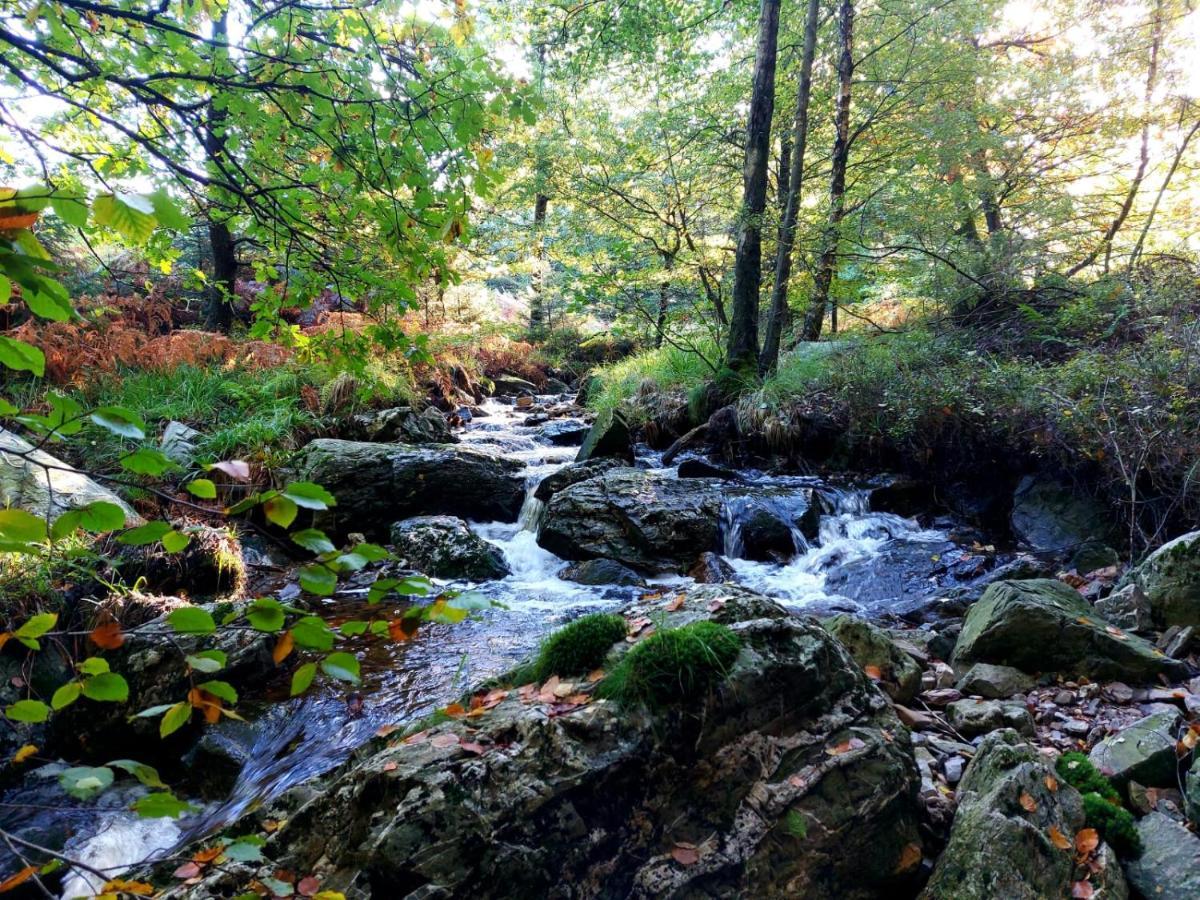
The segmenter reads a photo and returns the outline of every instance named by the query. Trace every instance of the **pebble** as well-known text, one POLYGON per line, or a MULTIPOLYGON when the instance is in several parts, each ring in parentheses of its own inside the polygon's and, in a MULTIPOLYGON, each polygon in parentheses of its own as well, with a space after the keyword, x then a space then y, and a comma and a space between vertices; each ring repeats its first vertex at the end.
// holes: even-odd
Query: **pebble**
POLYGON ((944 766, 944 773, 948 784, 955 785, 961 780, 965 766, 965 760, 959 756, 953 756, 946 759, 944 766))
POLYGON ((1053 699, 1055 704, 1060 706, 1071 705, 1075 699, 1075 694, 1070 691, 1063 690, 1056 693, 1053 699))

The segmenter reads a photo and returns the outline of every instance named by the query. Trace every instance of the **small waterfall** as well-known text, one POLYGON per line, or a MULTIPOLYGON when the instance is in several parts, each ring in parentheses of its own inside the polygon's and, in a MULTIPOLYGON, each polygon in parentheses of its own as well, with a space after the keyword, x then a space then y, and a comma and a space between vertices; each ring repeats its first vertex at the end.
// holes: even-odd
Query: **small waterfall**
POLYGON ((810 542, 796 523, 796 509, 785 502, 786 498, 767 495, 737 496, 725 498, 722 505, 721 522, 722 554, 729 559, 742 559, 745 553, 744 536, 744 526, 755 513, 763 513, 777 520, 788 528, 791 535, 794 554, 806 554, 810 549, 810 542))
POLYGON ((545 516, 546 510, 546 503, 535 496, 537 484, 531 484, 527 489, 526 496, 518 518, 519 530, 532 532, 536 534, 545 516))

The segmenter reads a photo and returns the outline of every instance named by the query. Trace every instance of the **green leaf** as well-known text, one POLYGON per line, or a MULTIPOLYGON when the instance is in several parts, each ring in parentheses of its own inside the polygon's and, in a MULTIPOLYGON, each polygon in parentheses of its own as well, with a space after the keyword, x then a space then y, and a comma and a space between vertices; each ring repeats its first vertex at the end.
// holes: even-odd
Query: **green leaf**
POLYGON ((167 617, 167 621, 176 633, 183 634, 203 635, 213 633, 216 629, 216 625, 211 614, 206 610, 199 607, 191 606, 174 609, 167 617))
POLYGON ((130 546, 144 546, 159 541, 172 530, 168 523, 160 521, 154 521, 127 531, 117 538, 118 543, 130 546))
POLYGON ((0 365, 16 371, 28 371, 38 377, 43 377, 45 373, 45 360, 43 352, 38 348, 28 343, 0 335, 0 365))
POLYGON ((220 670, 227 665, 227 655, 221 650, 207 650, 186 656, 186 661, 192 669, 205 674, 210 674, 220 670))
POLYGON ((224 848, 224 853, 229 859, 240 862, 258 862, 264 858, 260 848, 265 842, 255 834, 239 838, 224 848))
POLYGON ((197 811, 197 807, 179 799, 169 792, 159 792, 145 795, 136 800, 131 807, 141 818, 178 818, 186 814, 197 811))
POLYGON ((336 500, 331 494, 319 485, 309 482, 298 482, 286 486, 282 493, 298 505, 305 508, 316 510, 323 510, 336 505, 336 500))
POLYGON ((113 406, 99 407, 91 413, 90 419, 96 424, 120 436, 140 440, 145 438, 145 423, 133 412, 122 407, 113 406))
POLYGON ((142 448, 120 458, 119 463, 125 469, 136 474, 158 477, 170 470, 179 466, 159 451, 147 448, 142 448))
POLYGON ((263 507, 264 513, 269 521, 283 528, 289 527, 295 520, 298 514, 298 505, 286 496, 280 495, 272 498, 265 503, 263 507))
POLYGON ((121 770, 134 776, 139 782, 148 787, 166 789, 167 785, 162 781, 157 769, 148 765, 134 760, 124 759, 110 761, 107 765, 121 770))
POLYGON ((134 194, 110 194, 98 195, 93 202, 93 219, 99 225, 111 227, 127 240, 135 244, 145 243, 151 236, 157 223, 154 213, 154 206, 150 199, 142 195, 134 194))
POLYGON ((126 518, 125 511, 117 504, 105 501, 95 501, 85 506, 69 512, 78 514, 78 526, 89 533, 98 534, 106 533, 120 529, 124 527, 126 518))
POLYGON ((367 601, 370 606, 378 603, 389 594, 393 592, 403 596, 425 596, 432 590, 432 584, 428 579, 421 576, 413 576, 402 579, 392 578, 382 578, 375 581, 368 590, 367 601))
POLYGON ((112 770, 106 767, 80 767, 68 768, 59 775, 59 783, 69 795, 81 800, 88 800, 100 793, 113 784, 114 774, 112 770))
POLYGON ((190 536, 175 530, 171 530, 162 536, 161 542, 164 549, 167 553, 176 553, 181 551, 187 547, 191 540, 190 536))
POLYGON ((354 546, 351 552, 367 561, 368 563, 377 562, 391 557, 391 553, 384 548, 378 545, 369 543, 361 543, 354 546))
POLYGON ((47 292, 27 291, 23 292, 22 298, 29 309, 32 313, 42 318, 58 322, 70 321, 74 311, 69 301, 47 292))
POLYGON ((168 708, 160 722, 160 737, 165 738, 177 731, 191 720, 192 708, 187 702, 180 702, 168 708))
POLYGON ((318 554, 332 552, 336 549, 334 545, 322 531, 315 529, 306 529, 292 533, 290 536, 293 542, 310 551, 318 554))
POLYGON ((348 637, 361 635, 365 633, 368 627, 368 622, 361 620, 350 620, 342 623, 339 627, 340 634, 348 637))
POLYGON ((57 623, 59 616, 55 613, 40 613, 31 617, 14 632, 13 636, 19 639, 36 639, 50 631, 57 623))
POLYGON ((101 657, 90 657, 76 665, 81 673, 91 676, 103 674, 110 671, 110 666, 107 660, 101 657))
POLYGON ((108 672, 85 679, 83 686, 83 695, 89 699, 104 702, 124 702, 128 699, 129 687, 124 677, 116 673, 108 672))
POLYGON ((50 202, 56 214, 67 224, 73 227, 81 228, 87 225, 89 211, 87 205, 83 200, 67 196, 57 195, 50 198, 50 202))
POLYGON ((294 623, 291 630, 295 643, 303 649, 322 651, 326 651, 332 648, 335 638, 334 633, 323 619, 315 616, 306 616, 294 623))
POLYGON ((163 226, 178 231, 186 231, 190 226, 190 221, 181 211, 173 199, 162 188, 149 195, 149 197, 155 216, 163 226))
POLYGON ((64 708, 75 702, 81 694, 82 690, 82 686, 80 682, 76 681, 72 681, 64 684, 57 689, 54 693, 51 700, 51 708, 56 711, 64 708))
POLYGON ((282 629, 285 621, 285 613, 281 604, 276 600, 269 598, 259 598, 252 602, 248 607, 246 615, 251 626, 256 630, 269 633, 277 632, 282 629))
POLYGON ((6 716, 13 721, 29 723, 40 723, 46 721, 50 713, 50 707, 40 701, 26 699, 20 700, 6 708, 6 716))
POLYGON ((210 479, 196 479, 186 484, 186 489, 195 496, 201 499, 211 500, 217 498, 217 492, 215 484, 210 479))
POLYGON ((212 680, 199 685, 199 688, 231 704, 236 704, 238 700, 238 695, 235 689, 228 682, 216 680, 212 680))
POLYGON ((328 655, 321 662, 321 669, 327 674, 337 679, 353 683, 359 683, 361 670, 359 660, 350 653, 342 652, 336 652, 328 655))
POLYGON ((302 568, 298 573, 300 586, 305 591, 321 596, 327 596, 332 594, 336 588, 337 582, 336 573, 324 565, 313 565, 302 568))
POLYGON ((40 543, 47 540, 46 521, 21 509, 12 508, 8 509, 0 509, 0 541, 20 543, 40 543))
POLYGON ((304 693, 311 685, 314 679, 317 669, 316 663, 307 663, 297 668, 293 675, 291 685, 290 693, 293 697, 304 693))

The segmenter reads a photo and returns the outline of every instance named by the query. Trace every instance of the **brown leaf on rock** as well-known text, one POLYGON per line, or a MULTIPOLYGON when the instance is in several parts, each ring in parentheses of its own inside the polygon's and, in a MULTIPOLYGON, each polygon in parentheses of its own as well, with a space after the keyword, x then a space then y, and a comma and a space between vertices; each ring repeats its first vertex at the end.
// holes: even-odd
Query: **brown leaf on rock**
POLYGON ((595 684, 604 678, 606 673, 603 669, 597 668, 588 674, 587 679, 588 683, 595 684))
POLYGON ((1075 837, 1075 849, 1081 856, 1086 857, 1095 851, 1099 844, 1099 836, 1097 830, 1090 828, 1085 828, 1078 832, 1075 837))
POLYGON ((1047 831, 1048 836, 1051 842, 1057 849, 1064 850, 1072 849, 1072 842, 1055 826, 1050 826, 1047 831))
POLYGON ((864 671, 868 678, 874 681, 880 681, 883 677, 880 667, 875 665, 868 665, 864 667, 864 671))
POLYGON ((914 869, 921 861, 923 856, 921 846, 917 843, 913 842, 906 845, 903 849, 893 874, 900 874, 908 872, 914 869))
POLYGON ((177 868, 174 872, 174 877, 185 880, 197 877, 201 874, 202 870, 201 866, 194 862, 188 862, 177 868))
POLYGON ((486 752, 486 748, 481 744, 473 742, 462 742, 459 746, 464 751, 476 755, 482 755, 486 752))
POLYGON ((1036 800, 1027 792, 1022 792, 1019 799, 1020 804, 1023 809, 1030 813, 1032 813, 1036 811, 1038 807, 1036 800))
POLYGON ((689 844, 677 843, 671 851, 671 855, 674 860, 681 865, 686 866, 692 866, 699 862, 700 856, 698 851, 694 846, 689 844))
POLYGON ((441 749, 455 746, 460 743, 460 738, 455 733, 443 733, 433 736, 430 740, 430 744, 435 747, 441 749))
POLYGON ((671 612, 677 611, 683 607, 686 598, 683 593, 679 593, 670 601, 664 607, 666 611, 671 612))
POLYGON ((847 753, 853 750, 862 748, 866 743, 857 737, 853 737, 834 746, 826 747, 825 753, 830 756, 839 756, 847 753))
POLYGON ((453 718, 461 717, 466 715, 467 711, 460 703, 455 702, 445 707, 443 711, 446 716, 453 718))
POLYGON ((287 631, 278 639, 272 652, 272 657, 275 664, 278 665, 291 654, 294 647, 294 638, 291 630, 287 631))
POLYGON ((100 648, 106 650, 114 650, 119 648, 125 643, 125 637, 118 622, 109 622, 100 625, 93 629, 89 636, 93 643, 100 648))
POLYGON ((320 881, 315 877, 310 875, 300 880, 296 886, 296 891, 300 896, 307 897, 312 897, 320 890, 320 881))
POLYGON ((1043 780, 1046 787, 1050 792, 1057 792, 1058 788, 1058 781, 1053 775, 1046 775, 1043 780))

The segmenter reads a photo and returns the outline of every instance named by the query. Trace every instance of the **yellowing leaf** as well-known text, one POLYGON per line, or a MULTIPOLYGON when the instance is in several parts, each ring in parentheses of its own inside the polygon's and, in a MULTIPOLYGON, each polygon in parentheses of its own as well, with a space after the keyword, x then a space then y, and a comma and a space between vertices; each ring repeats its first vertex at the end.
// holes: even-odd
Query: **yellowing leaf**
POLYGON ((282 635, 277 642, 272 652, 272 657, 277 666, 290 655, 294 647, 294 639, 291 629, 282 635))
POLYGON ((1027 792, 1022 792, 1019 799, 1021 807, 1028 812, 1032 813, 1036 811, 1038 807, 1038 805, 1034 798, 1027 792))
POLYGON ((1049 838, 1051 842, 1057 849, 1064 850, 1072 849, 1072 842, 1064 836, 1062 832, 1055 826, 1050 826, 1047 832, 1049 838))
POLYGON ((37 752, 39 748, 35 745, 31 744, 26 744, 19 749, 14 755, 12 759, 14 764, 20 764, 37 752))

